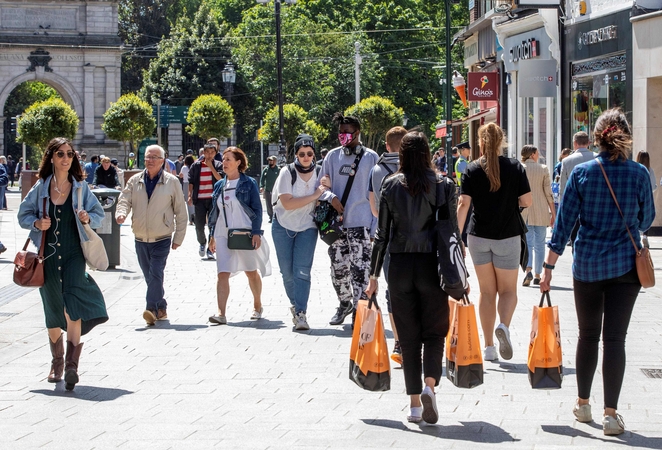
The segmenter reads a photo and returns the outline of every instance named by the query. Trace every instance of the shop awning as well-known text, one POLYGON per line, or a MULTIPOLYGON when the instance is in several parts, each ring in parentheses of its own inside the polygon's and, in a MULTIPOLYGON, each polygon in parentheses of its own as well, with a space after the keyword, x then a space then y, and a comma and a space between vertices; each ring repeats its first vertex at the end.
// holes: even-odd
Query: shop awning
MULTIPOLYGON (((468 122, 481 119, 491 114, 496 114, 496 108, 491 108, 479 112, 461 119, 452 121, 451 123, 453 127, 460 126, 468 122)), ((435 135, 436 138, 446 137, 446 125, 444 120, 441 123, 437 125, 435 135)))

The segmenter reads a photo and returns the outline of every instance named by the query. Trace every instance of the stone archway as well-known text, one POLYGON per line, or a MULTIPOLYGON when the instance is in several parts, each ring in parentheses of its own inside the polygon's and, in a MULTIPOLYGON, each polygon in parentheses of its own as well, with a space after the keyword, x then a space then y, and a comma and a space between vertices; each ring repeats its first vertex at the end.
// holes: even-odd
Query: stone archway
MULTIPOLYGON (((87 151, 98 152, 113 155, 119 147, 117 143, 106 138, 101 128, 103 114, 111 103, 117 100, 120 94, 120 86, 122 44, 118 36, 118 1, 90 0, 83 2, 53 2, 49 0, 23 0, 19 1, 3 1, 0 5, 0 47, 0 116, 4 113, 4 105, 9 95, 17 86, 26 81, 40 81, 54 87, 66 102, 73 107, 80 119, 80 127, 75 140, 76 144, 87 151)), ((5 153, 3 127, 5 117, 0 117, 0 155, 5 153)))

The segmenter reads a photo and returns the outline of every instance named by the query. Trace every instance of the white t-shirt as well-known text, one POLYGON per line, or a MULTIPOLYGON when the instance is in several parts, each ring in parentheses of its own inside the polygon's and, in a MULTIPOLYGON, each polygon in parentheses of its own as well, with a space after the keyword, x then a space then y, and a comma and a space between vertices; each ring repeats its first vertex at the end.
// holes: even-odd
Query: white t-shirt
MULTIPOLYGON (((276 202, 279 196, 285 194, 291 194, 294 198, 304 197, 313 194, 318 186, 317 179, 314 172, 308 182, 304 181, 298 173, 294 186, 292 183, 292 176, 287 166, 284 166, 281 170, 275 183, 272 198, 272 202, 276 202)), ((316 202, 312 201, 303 207, 287 211, 279 200, 274 207, 274 212, 280 225, 289 230, 296 232, 304 231, 308 229, 316 227, 312 215, 316 202)))
POLYGON ((188 181, 189 167, 185 165, 183 165, 180 171, 180 174, 184 184, 190 182, 188 181))

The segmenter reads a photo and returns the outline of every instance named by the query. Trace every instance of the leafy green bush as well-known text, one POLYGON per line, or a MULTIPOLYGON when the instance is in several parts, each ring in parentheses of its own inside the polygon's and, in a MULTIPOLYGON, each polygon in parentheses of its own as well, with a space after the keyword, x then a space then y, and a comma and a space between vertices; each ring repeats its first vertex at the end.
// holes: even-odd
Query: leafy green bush
MULTIPOLYGON (((313 137, 316 143, 318 143, 325 138, 327 133, 322 126, 313 121, 308 119, 308 114, 304 109, 297 105, 293 104, 283 104, 285 149, 287 150, 287 161, 290 162, 294 159, 293 150, 293 145, 297 136, 301 133, 308 133, 313 137)), ((263 124, 258 133, 258 139, 267 143, 277 143, 280 141, 279 124, 279 116, 278 105, 267 111, 263 124)))
POLYGON ((111 103, 110 107, 104 114, 104 122, 101 127, 104 132, 109 138, 122 142, 124 149, 124 161, 125 167, 128 163, 128 154, 127 143, 130 143, 132 151, 137 151, 139 143, 145 138, 151 136, 156 126, 156 122, 152 114, 152 107, 145 101, 141 99, 135 94, 125 94, 120 97, 117 102, 111 103))
POLYGON ((373 96, 363 100, 359 103, 352 106, 345 110, 344 114, 358 117, 361 122, 361 134, 364 145, 376 151, 384 142, 386 132, 393 127, 402 125, 404 116, 404 111, 400 108, 395 106, 391 100, 381 97, 373 96))
POLYGON ((79 126, 79 119, 72 107, 59 98, 52 97, 48 100, 37 102, 28 107, 18 120, 17 129, 17 142, 23 142, 32 147, 35 151, 30 159, 38 164, 49 141, 56 137, 63 137, 74 140, 79 126))
POLYGON ((187 123, 188 121, 187 131, 192 134, 197 135, 206 140, 212 137, 220 138, 231 136, 232 128, 234 124, 234 111, 227 101, 220 96, 212 94, 198 96, 191 105, 188 110, 187 123))

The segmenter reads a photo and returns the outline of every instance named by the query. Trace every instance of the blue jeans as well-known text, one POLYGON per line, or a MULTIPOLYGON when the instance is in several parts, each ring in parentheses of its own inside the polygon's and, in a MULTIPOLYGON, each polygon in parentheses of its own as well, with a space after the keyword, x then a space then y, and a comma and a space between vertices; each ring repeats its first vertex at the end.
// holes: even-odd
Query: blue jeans
POLYGON ((272 225, 272 235, 279 265, 286 293, 291 303, 295 308, 296 313, 307 311, 307 306, 311 284, 311 271, 318 234, 316 227, 300 232, 291 231, 281 226, 275 216, 272 225))
POLYGON ((0 209, 4 209, 7 208, 6 197, 6 193, 7 185, 3 185, 5 186, 0 186, 0 209))
POLYGON ((140 267, 142 271, 147 285, 146 300, 146 309, 150 311, 167 310, 167 303, 164 297, 164 271, 171 244, 171 239, 169 238, 153 243, 147 243, 135 241, 136 252, 140 267))
POLYGON ((541 274, 543 261, 544 261, 545 251, 546 226, 541 226, 527 225, 528 229, 526 236, 529 255, 529 266, 534 268, 535 274, 541 274), (534 261, 534 252, 535 254, 535 264, 534 261))

